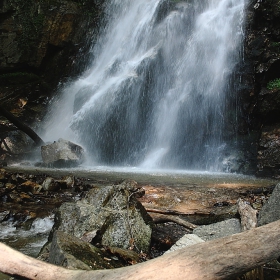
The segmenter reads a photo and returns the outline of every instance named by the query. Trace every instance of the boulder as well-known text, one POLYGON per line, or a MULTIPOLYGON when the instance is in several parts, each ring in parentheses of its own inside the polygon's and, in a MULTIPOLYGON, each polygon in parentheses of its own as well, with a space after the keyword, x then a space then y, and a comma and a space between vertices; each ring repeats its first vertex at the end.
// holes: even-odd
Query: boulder
POLYGON ((141 203, 137 201, 136 196, 143 195, 143 190, 137 187, 135 182, 125 182, 119 185, 97 188, 93 188, 84 199, 75 203, 64 203, 58 210, 55 219, 55 223, 53 231, 58 230, 75 236, 81 239, 86 240, 92 244, 99 243, 106 246, 117 247, 125 249, 133 249, 138 252, 148 252, 150 245, 152 229, 152 220, 141 203))
POLYGON ((242 232, 241 231, 241 225, 239 220, 234 218, 233 219, 229 219, 224 221, 213 224, 208 225, 204 225, 196 228, 193 232, 195 234, 202 239, 206 241, 223 237, 242 232))
POLYGON ((59 139, 59 140, 54 142, 54 143, 46 145, 41 147, 41 153, 44 164, 51 167, 56 167, 60 168, 67 167, 73 167, 77 166, 83 162, 84 158, 84 149, 80 146, 69 141, 63 139, 59 139))
POLYGON ((258 226, 262 226, 269 223, 273 222, 280 219, 280 184, 277 184, 271 195, 268 200, 264 205, 260 212, 259 211, 258 222, 258 226))

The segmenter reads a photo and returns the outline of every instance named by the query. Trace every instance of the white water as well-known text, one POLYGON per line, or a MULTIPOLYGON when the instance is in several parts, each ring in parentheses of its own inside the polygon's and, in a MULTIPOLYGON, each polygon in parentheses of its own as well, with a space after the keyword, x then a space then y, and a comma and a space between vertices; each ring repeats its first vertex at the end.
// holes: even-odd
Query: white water
POLYGON ((225 152, 228 148, 224 133, 230 115, 234 115, 236 109, 231 107, 235 93, 232 86, 234 73, 241 57, 242 31, 245 5, 246 0, 197 0, 174 3, 162 0, 107 0, 107 14, 110 21, 103 30, 103 34, 93 49, 95 60, 83 76, 65 87, 60 98, 56 103, 46 126, 47 132, 45 139, 56 140, 60 137, 71 139, 82 144, 87 150, 90 163, 94 165, 137 166, 144 168, 174 168, 219 171, 224 170, 222 164, 225 152))
POLYGON ((54 223, 53 218, 55 217, 51 216, 50 217, 40 218, 36 218, 32 223, 31 227, 25 229, 19 226, 18 224, 11 221, 7 221, 0 223, 0 241, 5 243, 12 247, 14 247, 19 250, 23 253, 36 257, 43 246, 47 242, 48 236, 51 230, 54 223))

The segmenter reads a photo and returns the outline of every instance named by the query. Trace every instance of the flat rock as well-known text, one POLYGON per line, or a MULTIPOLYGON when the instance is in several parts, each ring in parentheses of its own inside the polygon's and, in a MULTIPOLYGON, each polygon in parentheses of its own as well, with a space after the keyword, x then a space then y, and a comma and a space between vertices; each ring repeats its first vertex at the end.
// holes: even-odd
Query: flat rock
POLYGON ((202 239, 206 241, 223 237, 242 232, 241 231, 241 225, 239 220, 234 218, 233 219, 229 219, 224 221, 208 225, 204 225, 198 227, 192 232, 202 239))

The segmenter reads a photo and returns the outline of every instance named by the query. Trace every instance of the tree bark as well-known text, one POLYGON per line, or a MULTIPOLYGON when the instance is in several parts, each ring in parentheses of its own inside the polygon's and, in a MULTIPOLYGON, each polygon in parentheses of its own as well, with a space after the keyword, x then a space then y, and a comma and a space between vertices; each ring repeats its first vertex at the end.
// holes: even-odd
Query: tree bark
POLYGON ((4 116, 6 118, 11 122, 19 129, 25 133, 34 141, 36 145, 43 145, 44 143, 44 142, 32 129, 22 122, 16 117, 11 113, 5 109, 1 104, 0 106, 0 115, 4 116))
POLYGON ((280 220, 270 224, 227 237, 206 242, 187 247, 170 253, 149 261, 135 265, 123 268, 108 270, 89 271, 71 270, 45 263, 26 256, 0 243, 0 271, 13 276, 20 276, 29 279, 52 280, 64 280, 68 279, 77 280, 93 280, 97 279, 108 280, 124 280, 128 279, 139 280, 143 279, 156 280, 174 279, 181 280, 209 280, 230 279, 239 276, 252 269, 277 258, 280 254, 280 220))

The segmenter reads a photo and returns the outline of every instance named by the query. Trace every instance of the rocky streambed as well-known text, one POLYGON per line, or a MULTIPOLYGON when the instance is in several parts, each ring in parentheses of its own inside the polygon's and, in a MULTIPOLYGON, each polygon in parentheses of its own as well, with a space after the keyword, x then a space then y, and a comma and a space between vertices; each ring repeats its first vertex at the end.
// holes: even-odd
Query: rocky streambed
MULTIPOLYGON (((257 211, 261 211, 277 185, 278 181, 231 174, 192 173, 180 172, 155 172, 145 173, 137 171, 98 169, 93 170, 77 169, 37 169, 33 167, 22 167, 18 166, 1 169, 0 176, 0 213, 1 241, 30 255, 36 256, 48 239, 40 255, 41 259, 66 267, 87 269, 108 268, 130 265, 156 257, 162 254, 174 245, 178 247, 185 246, 185 241, 179 238, 191 239, 188 234, 193 233, 204 241, 236 233, 241 231, 237 201, 240 197, 257 211)), ((279 273, 276 268, 266 268, 266 273, 279 273)))

